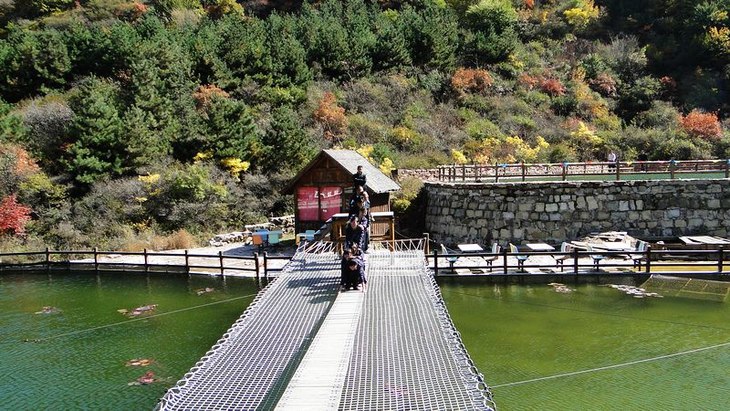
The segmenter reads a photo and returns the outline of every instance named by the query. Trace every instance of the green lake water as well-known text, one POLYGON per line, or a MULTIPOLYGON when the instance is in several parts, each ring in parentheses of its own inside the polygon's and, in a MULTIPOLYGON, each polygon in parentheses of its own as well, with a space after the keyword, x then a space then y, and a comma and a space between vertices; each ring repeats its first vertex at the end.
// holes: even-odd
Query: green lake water
POLYGON ((82 409, 105 410, 151 410, 168 387, 175 384, 222 335, 242 313, 255 295, 257 288, 251 279, 227 278, 224 283, 220 278, 203 276, 156 275, 107 273, 97 277, 92 274, 0 274, 0 410, 63 410, 82 409), (131 308, 157 303, 157 309, 148 317, 128 318, 116 310, 131 308), (160 382, 142 386, 127 385, 151 370, 160 382), (134 358, 152 358, 155 362, 147 367, 129 367, 124 364, 134 358), (62 312, 55 314, 36 314, 45 306, 57 307, 62 312), (196 290, 214 288, 212 292, 197 295, 196 290))
MULTIPOLYGON (((727 304, 674 298, 637 300, 606 287, 580 285, 573 294, 558 294, 545 285, 511 286, 444 284, 441 288, 451 315, 473 360, 491 384, 499 410, 726 410, 730 401, 730 310, 727 304), (671 355, 713 346, 721 346, 679 355, 671 355)), ((0 274, 0 410, 44 409, 147 410, 214 344, 246 308, 258 290, 252 279, 195 276, 126 274, 0 274), (151 317, 130 319, 116 311, 149 304, 159 305, 151 317), (160 382, 142 386, 128 385, 147 371, 153 371, 160 382), (152 358, 156 362, 148 367, 127 367, 124 363, 133 358, 152 358), (56 314, 34 314, 45 306, 55 306, 62 311, 56 314), (195 291, 209 287, 215 291, 198 295, 195 291)))
POLYGON ((727 303, 710 302, 676 298, 637 299, 605 286, 588 285, 574 286, 575 292, 567 294, 557 293, 548 285, 461 285, 447 284, 442 286, 442 292, 453 320, 472 358, 493 390, 494 398, 500 410, 730 410, 730 309, 727 303))

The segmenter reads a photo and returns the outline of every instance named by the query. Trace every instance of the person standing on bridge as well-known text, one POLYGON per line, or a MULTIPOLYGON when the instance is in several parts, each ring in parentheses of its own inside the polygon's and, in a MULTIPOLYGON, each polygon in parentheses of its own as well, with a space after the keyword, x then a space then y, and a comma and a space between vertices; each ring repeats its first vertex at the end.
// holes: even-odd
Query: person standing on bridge
POLYGON ((357 244, 353 244, 351 249, 350 256, 351 259, 356 259, 358 260, 360 272, 359 277, 359 284, 365 285, 367 283, 366 272, 366 263, 365 256, 362 250, 358 246, 357 244))
POLYGON ((608 155, 607 159, 610 164, 609 165, 609 171, 616 171, 617 155, 614 151, 610 151, 608 155))
POLYGON ((365 188, 367 180, 367 178, 364 172, 363 173, 363 169, 362 165, 358 165, 357 167, 357 171, 353 176, 353 189, 354 193, 357 193, 359 187, 365 188))
POLYGON ((341 263, 341 274, 340 285, 343 290, 346 290, 345 286, 347 281, 346 276, 347 269, 350 261, 352 257, 351 254, 351 250, 346 248, 343 252, 341 263))
POLYGON ((351 216, 348 224, 345 230, 345 248, 351 248, 353 244, 357 244, 360 249, 364 248, 363 247, 363 242, 365 238, 365 229, 358 221, 358 217, 355 215, 351 216))

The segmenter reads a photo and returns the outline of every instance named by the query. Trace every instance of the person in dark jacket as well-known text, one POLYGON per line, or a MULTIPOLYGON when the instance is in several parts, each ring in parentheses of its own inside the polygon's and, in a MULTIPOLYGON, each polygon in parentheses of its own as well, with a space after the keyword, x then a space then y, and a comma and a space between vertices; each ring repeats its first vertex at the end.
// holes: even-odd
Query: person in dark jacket
POLYGON ((343 273, 344 283, 344 290, 352 289, 357 290, 359 289, 359 285, 361 282, 361 275, 364 271, 364 267, 362 261, 356 258, 351 258, 348 262, 346 267, 343 273))
POLYGON ((354 191, 357 192, 359 186, 364 188, 366 186, 367 178, 365 174, 363 172, 363 167, 360 165, 357 166, 357 171, 353 176, 353 183, 354 191))
POLYGON ((351 216, 348 224, 345 230, 345 248, 351 248, 353 244, 357 244, 359 248, 363 249, 363 244, 365 237, 365 231, 364 227, 359 224, 357 216, 351 216))
POLYGON ((366 272, 366 266, 365 255, 363 254, 363 250, 360 249, 357 244, 353 244, 351 249, 350 256, 351 259, 357 259, 360 265, 359 283, 363 285, 367 283, 366 272))
POLYGON ((346 279, 346 271, 348 267, 350 261, 352 257, 351 256, 351 250, 349 249, 345 249, 342 256, 341 263, 341 275, 340 286, 344 289, 345 289, 346 279))

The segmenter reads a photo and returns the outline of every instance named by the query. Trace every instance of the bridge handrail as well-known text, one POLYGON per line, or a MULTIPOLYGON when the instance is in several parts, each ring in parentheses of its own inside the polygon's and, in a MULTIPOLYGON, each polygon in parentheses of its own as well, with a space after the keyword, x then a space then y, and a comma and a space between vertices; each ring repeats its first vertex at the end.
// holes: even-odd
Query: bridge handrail
MULTIPOLYGON (((524 263, 517 262, 516 255, 505 248, 500 253, 480 252, 456 254, 462 262, 456 265, 455 269, 472 270, 489 270, 489 274, 527 274, 526 268, 538 269, 548 275, 576 275, 588 273, 603 273, 632 275, 638 273, 648 274, 711 276, 721 275, 730 277, 730 265, 724 262, 730 258, 730 253, 723 249, 687 250, 655 250, 649 247, 645 250, 632 250, 610 251, 601 250, 587 251, 576 249, 567 252, 555 251, 540 251, 520 250, 518 255, 527 257, 524 263), (532 256, 550 256, 556 261, 549 263, 539 263, 529 262, 532 256), (464 263, 462 257, 470 258, 477 263, 464 263), (678 269, 692 266, 692 270, 679 270, 678 269), (557 260, 563 260, 561 265, 557 260)), ((446 273, 453 274, 447 256, 435 248, 426 258, 435 276, 446 273)), ((539 275, 542 273, 528 273, 532 275, 539 275)))
MULTIPOLYGON (((145 250, 141 252, 121 251, 79 250, 52 250, 47 248, 42 251, 0 253, 0 271, 16 270, 33 267, 35 269, 43 268, 47 270, 60 268, 68 270, 116 271, 121 270, 136 270, 145 272, 174 271, 188 273, 200 271, 209 274, 215 274, 224 275, 231 272, 253 272, 258 279, 262 271, 261 258, 257 252, 250 256, 232 255, 225 255, 223 251, 213 254, 191 253, 186 250, 182 252, 157 252, 145 250), (141 257, 136 260, 115 259, 122 256, 129 257, 141 257)), ((265 268, 267 260, 283 259, 280 257, 269 257, 264 253, 263 260, 265 268)), ((270 268, 269 271, 281 271, 276 268, 270 268)), ((268 275, 264 269, 264 276, 268 275)))
POLYGON ((497 182, 504 178, 512 179, 517 178, 522 181, 543 177, 559 178, 564 181, 573 176, 614 176, 617 181, 623 176, 662 174, 669 174, 670 179, 682 178, 682 174, 693 173, 723 173, 725 178, 730 178, 730 159, 714 159, 712 160, 693 160, 643 161, 591 162, 537 163, 454 164, 438 166, 438 181, 447 182, 497 182))

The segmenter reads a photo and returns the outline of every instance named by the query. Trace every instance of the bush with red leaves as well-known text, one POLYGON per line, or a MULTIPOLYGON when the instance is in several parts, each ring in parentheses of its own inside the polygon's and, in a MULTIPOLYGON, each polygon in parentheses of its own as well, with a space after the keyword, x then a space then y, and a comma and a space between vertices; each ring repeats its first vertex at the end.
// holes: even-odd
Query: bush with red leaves
POLYGON ((451 84, 454 90, 462 94, 469 92, 475 92, 479 93, 484 91, 492 85, 493 81, 491 77, 487 71, 482 69, 458 68, 451 78, 451 84))
POLYGON ((10 233, 16 235, 23 234, 24 232, 25 226, 30 219, 31 209, 23 204, 18 203, 15 194, 13 194, 2 199, 0 203, 0 234, 10 233))
POLYGON ((722 136, 722 129, 718 117, 716 113, 704 113, 695 109, 685 116, 680 116, 680 123, 682 127, 690 136, 713 140, 720 139, 722 136))
POLYGON ((336 96, 331 92, 325 92, 322 98, 317 109, 313 114, 314 120, 323 126, 325 139, 326 138, 331 141, 336 139, 345 132, 348 124, 347 118, 345 114, 345 109, 337 105, 336 96))
POLYGON ((540 85, 541 90, 546 93, 552 96, 561 96, 565 94, 566 90, 565 86, 558 79, 552 78, 546 78, 541 80, 540 85))

